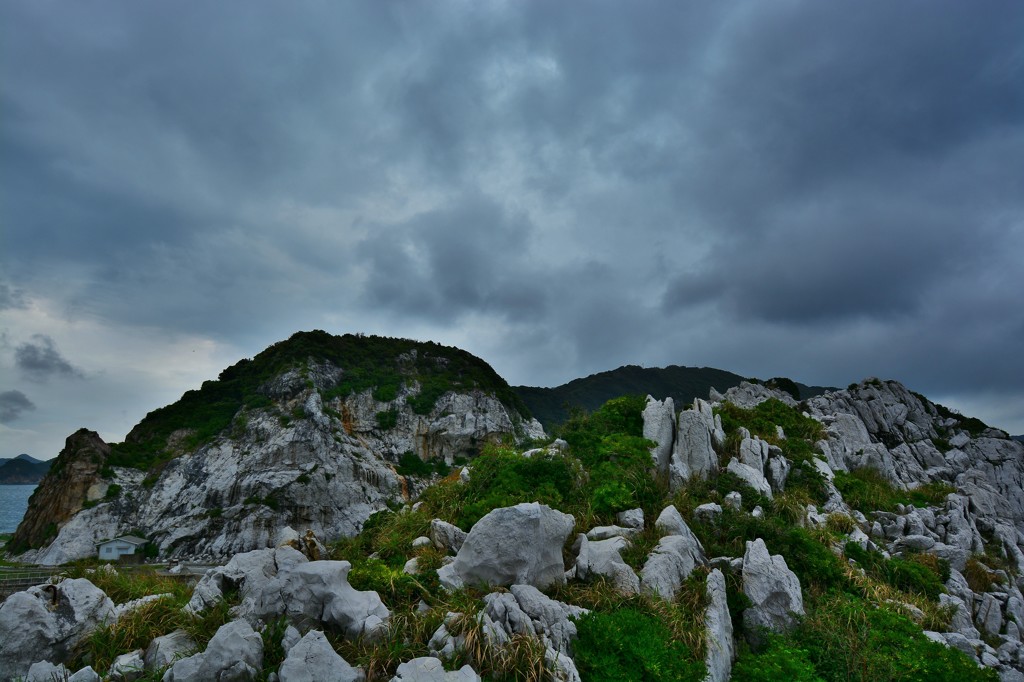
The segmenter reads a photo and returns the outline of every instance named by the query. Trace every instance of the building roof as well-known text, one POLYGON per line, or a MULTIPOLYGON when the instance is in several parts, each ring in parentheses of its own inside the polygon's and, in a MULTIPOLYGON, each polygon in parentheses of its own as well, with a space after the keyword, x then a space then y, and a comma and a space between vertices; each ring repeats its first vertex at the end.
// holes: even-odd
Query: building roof
POLYGON ((124 536, 120 536, 112 539, 101 540, 93 544, 98 545, 102 545, 118 541, 126 542, 127 543, 138 546, 146 544, 148 540, 134 536, 128 535, 124 536))

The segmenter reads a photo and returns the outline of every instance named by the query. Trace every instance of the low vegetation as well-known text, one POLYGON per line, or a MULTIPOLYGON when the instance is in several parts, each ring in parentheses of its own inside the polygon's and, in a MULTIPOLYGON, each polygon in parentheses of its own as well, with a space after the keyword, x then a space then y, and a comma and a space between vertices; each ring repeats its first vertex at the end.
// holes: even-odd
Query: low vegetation
POLYGON ((922 507, 943 504, 947 495, 957 491, 953 486, 940 482, 931 482, 912 490, 902 490, 898 488, 875 469, 863 468, 848 472, 836 472, 834 483, 846 502, 853 508, 868 511, 896 512, 899 505, 910 505, 922 507))

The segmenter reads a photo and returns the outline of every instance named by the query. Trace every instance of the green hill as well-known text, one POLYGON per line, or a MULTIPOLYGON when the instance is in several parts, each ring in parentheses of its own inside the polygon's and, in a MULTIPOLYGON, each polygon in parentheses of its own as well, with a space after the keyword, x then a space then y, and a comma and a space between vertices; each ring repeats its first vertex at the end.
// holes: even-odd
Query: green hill
MULTIPOLYGON (((634 365, 629 365, 595 374, 552 388, 517 386, 514 390, 537 419, 548 429, 565 421, 571 408, 579 407, 592 412, 610 399, 624 395, 651 395, 658 399, 672 397, 677 406, 692 402, 695 397, 707 398, 711 387, 723 392, 748 378, 727 371, 704 367, 698 368, 673 365, 663 368, 646 368, 634 365)), ((796 394, 794 398, 802 400, 825 391, 825 387, 809 386, 784 379, 774 379, 764 383, 774 382, 778 387, 796 394)))

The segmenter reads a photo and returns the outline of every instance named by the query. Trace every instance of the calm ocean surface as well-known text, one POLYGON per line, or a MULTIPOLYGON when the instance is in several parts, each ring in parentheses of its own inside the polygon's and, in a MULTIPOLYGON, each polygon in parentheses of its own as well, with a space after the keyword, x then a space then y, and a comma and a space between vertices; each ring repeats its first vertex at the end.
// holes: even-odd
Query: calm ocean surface
POLYGON ((28 500, 37 485, 32 484, 28 485, 0 485, 0 533, 13 533, 22 519, 27 508, 28 500))

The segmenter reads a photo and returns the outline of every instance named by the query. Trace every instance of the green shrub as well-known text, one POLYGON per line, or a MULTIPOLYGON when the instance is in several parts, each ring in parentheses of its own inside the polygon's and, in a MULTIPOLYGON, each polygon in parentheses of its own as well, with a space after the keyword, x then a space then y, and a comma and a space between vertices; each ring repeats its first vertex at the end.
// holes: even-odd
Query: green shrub
POLYGON ((469 483, 462 487, 462 507, 458 514, 456 524, 467 530, 492 509, 536 501, 570 513, 579 508, 579 493, 584 484, 580 472, 571 459, 557 454, 543 454, 527 458, 513 450, 489 445, 474 462, 469 483))
POLYGON ((822 682, 822 678, 817 673, 807 651, 799 646, 789 638, 776 635, 765 635, 765 644, 759 652, 748 650, 741 653, 733 666, 731 680, 735 682, 777 682, 781 680, 788 682, 822 682))
POLYGON ((723 428, 728 434, 742 426, 748 429, 751 434, 784 447, 784 441, 778 441, 775 425, 783 427, 787 439, 801 439, 815 442, 823 437, 824 429, 821 423, 812 418, 806 417, 795 408, 789 406, 777 399, 771 398, 750 409, 745 409, 727 402, 722 403, 715 409, 721 416, 723 428))
POLYGON ((995 682, 999 677, 994 670, 979 667, 960 651, 929 640, 918 626, 907 618, 846 594, 832 593, 817 601, 802 623, 793 634, 793 642, 806 651, 818 674, 827 682, 874 682, 880 680, 899 680, 909 682, 995 682))
POLYGON ((398 417, 398 410, 394 408, 388 410, 382 411, 376 413, 376 420, 378 429, 384 431, 390 430, 397 425, 398 417))
POLYGON ((449 467, 445 464, 443 460, 437 459, 425 461, 411 451, 407 451, 400 456, 396 472, 403 476, 409 476, 428 477, 435 473, 442 474, 447 473, 449 467))
POLYGON ((105 498, 109 500, 109 499, 113 499, 119 496, 122 490, 121 486, 117 484, 110 484, 106 491, 105 498))
POLYGON ((392 567, 380 559, 368 558, 353 562, 348 579, 353 588, 363 591, 371 590, 377 592, 383 601, 392 609, 398 607, 413 608, 422 598, 431 599, 431 594, 417 577, 404 573, 401 567, 392 567))
POLYGON ((706 673, 703 663, 693 660, 689 650, 680 642, 674 641, 668 628, 652 616, 632 608, 624 608, 608 613, 592 612, 577 620, 578 638, 574 644, 575 662, 582 679, 615 682, 643 681, 648 682, 680 682, 688 680, 701 681, 706 673))
POLYGON ((897 512, 897 505, 911 505, 922 507, 943 504, 947 495, 956 491, 955 487, 942 482, 930 482, 910 491, 905 491, 898 488, 875 469, 863 468, 848 472, 836 472, 834 483, 850 507, 864 511, 874 511, 897 512))
MULTIPOLYGON (((928 559, 915 560, 913 554, 909 560, 896 557, 887 559, 879 552, 865 550, 856 543, 848 542, 844 549, 846 556, 856 561, 871 576, 900 590, 922 595, 933 601, 937 601, 944 588, 940 575, 941 567, 932 568, 928 559)), ((948 576, 948 562, 944 568, 948 576)))

